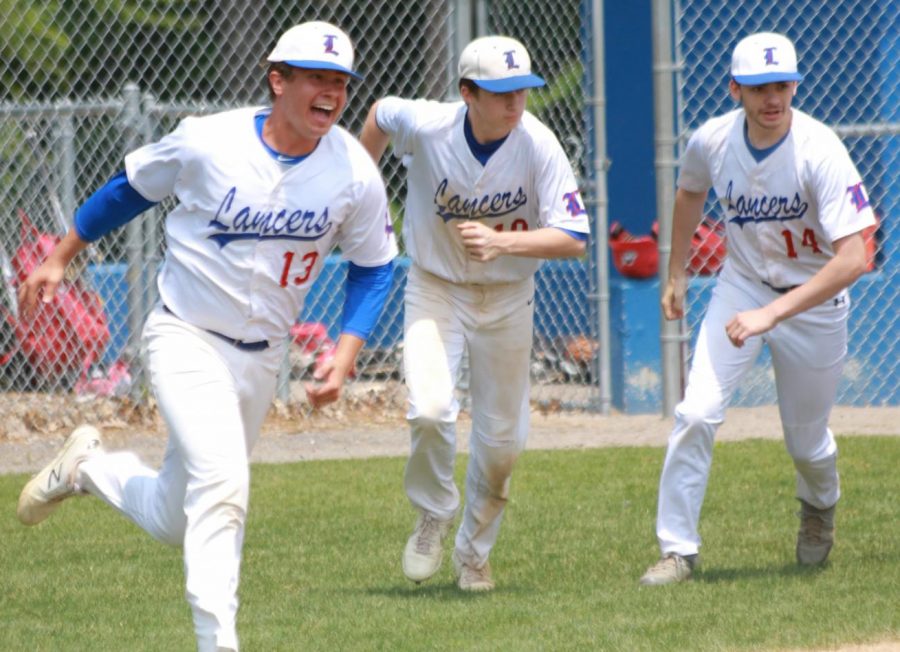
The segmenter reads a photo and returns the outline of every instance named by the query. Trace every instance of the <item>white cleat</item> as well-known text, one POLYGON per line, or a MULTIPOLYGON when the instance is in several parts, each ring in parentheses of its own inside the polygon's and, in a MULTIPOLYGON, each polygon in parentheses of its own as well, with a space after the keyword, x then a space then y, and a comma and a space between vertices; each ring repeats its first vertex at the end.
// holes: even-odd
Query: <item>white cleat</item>
POLYGON ((459 589, 468 592, 486 592, 495 589, 495 584, 491 576, 491 569, 487 562, 480 568, 470 565, 463 561, 454 549, 452 560, 459 589))
POLYGON ((413 532, 408 540, 403 554, 402 565, 404 575, 413 582, 420 583, 432 577, 441 567, 443 552, 443 542, 450 530, 453 520, 442 521, 427 512, 421 512, 418 518, 413 532))
POLYGON ((26 484, 20 495, 17 508, 18 519, 25 525, 35 525, 46 519, 55 509, 61 501, 75 494, 76 490, 74 485, 75 475, 78 465, 95 453, 102 450, 100 434, 95 427, 84 425, 75 429, 67 439, 63 447, 52 462, 47 465, 26 484))
POLYGON ((657 586, 683 582, 689 580, 692 576, 694 568, 697 564, 698 556, 694 555, 693 559, 673 553, 668 553, 646 571, 639 581, 642 586, 657 586))

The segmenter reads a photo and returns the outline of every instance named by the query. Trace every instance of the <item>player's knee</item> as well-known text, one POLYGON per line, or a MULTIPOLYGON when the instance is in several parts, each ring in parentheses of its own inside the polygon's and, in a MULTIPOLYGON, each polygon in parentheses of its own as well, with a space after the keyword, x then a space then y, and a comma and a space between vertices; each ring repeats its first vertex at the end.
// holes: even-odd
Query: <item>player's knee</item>
POLYGON ((225 514, 230 518, 244 519, 249 496, 249 470, 245 464, 235 464, 230 466, 224 466, 215 473, 191 483, 186 498, 186 511, 192 512, 197 516, 203 517, 214 512, 225 514))
POLYGON ((684 400, 675 407, 675 418, 686 430, 706 430, 711 427, 715 428, 723 422, 724 411, 720 404, 710 401, 684 400))
POLYGON ((455 422, 458 414, 458 406, 455 400, 451 397, 444 398, 432 397, 428 399, 422 399, 415 401, 411 401, 410 408, 406 418, 409 420, 418 420, 424 423, 432 422, 435 423, 442 423, 455 422))
POLYGON ((411 428, 421 437, 427 438, 432 437, 446 440, 448 428, 452 426, 455 422, 455 416, 452 418, 437 418, 428 417, 420 415, 415 417, 406 417, 411 428))
POLYGON ((488 469, 487 478, 491 496, 497 499, 506 500, 508 496, 511 476, 515 460, 514 458, 508 458, 499 463, 496 463, 488 469))
POLYGON ((785 445, 789 454, 794 461, 796 465, 813 464, 829 459, 837 454, 837 448, 833 437, 825 424, 818 424, 805 426, 784 426, 783 430, 784 434, 785 445))
POLYGON ((168 524, 160 527, 155 531, 151 533, 156 540, 164 544, 175 547, 183 545, 184 539, 186 521, 179 524, 168 524))
POLYGON ((501 448, 491 449, 489 454, 484 456, 482 471, 482 479, 489 494, 494 498, 505 500, 508 494, 510 480, 514 467, 519 456, 519 451, 512 447, 503 447, 501 448))

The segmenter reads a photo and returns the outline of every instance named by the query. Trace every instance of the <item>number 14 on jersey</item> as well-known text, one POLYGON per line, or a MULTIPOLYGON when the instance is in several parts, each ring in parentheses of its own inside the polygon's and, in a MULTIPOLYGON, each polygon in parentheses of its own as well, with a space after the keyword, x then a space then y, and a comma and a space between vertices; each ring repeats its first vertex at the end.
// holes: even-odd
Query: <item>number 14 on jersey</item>
MULTIPOLYGON (((803 232, 802 239, 800 245, 811 249, 813 253, 823 253, 819 247, 813 229, 806 228, 803 232)), ((788 229, 781 232, 784 238, 786 246, 786 253, 788 258, 797 258, 798 254, 795 246, 793 234, 788 229)))

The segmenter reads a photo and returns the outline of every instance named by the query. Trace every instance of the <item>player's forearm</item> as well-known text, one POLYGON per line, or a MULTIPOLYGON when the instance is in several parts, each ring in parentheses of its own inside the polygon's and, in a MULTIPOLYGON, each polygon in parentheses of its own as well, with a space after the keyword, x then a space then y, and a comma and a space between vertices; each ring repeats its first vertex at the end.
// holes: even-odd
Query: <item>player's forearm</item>
POLYGON ((504 255, 541 258, 545 259, 581 256, 585 251, 587 242, 578 239, 560 229, 552 227, 546 227, 531 231, 506 231, 498 234, 504 255))
POLYGON ((378 104, 376 101, 370 109, 366 119, 361 133, 359 139, 362 144, 376 163, 379 163, 390 141, 390 136, 383 131, 377 124, 376 113, 378 104))
POLYGON ((353 366, 357 356, 363 347, 365 341, 357 336, 347 333, 342 333, 339 337, 336 346, 333 360, 334 368, 340 372, 344 378, 348 375, 353 366))
POLYGON ((77 231, 73 228, 64 236, 47 258, 47 262, 58 265, 64 269, 80 253, 90 245, 78 235, 77 231))
POLYGON ((707 194, 706 192, 691 192, 680 188, 676 191, 673 215, 671 246, 669 264, 669 277, 672 278, 684 276, 687 263, 690 254, 692 237, 701 221, 707 194))
POLYGON ((864 241, 860 232, 834 242, 835 256, 811 278, 806 282, 769 304, 778 322, 817 306, 833 297, 856 281, 866 271, 866 258, 864 241))

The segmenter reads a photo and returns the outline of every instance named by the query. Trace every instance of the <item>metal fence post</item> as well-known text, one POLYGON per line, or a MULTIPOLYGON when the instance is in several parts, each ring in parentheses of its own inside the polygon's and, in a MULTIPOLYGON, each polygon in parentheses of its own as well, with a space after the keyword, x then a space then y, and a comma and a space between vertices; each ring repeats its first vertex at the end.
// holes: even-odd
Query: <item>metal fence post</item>
POLYGON ((68 111, 62 111, 58 116, 57 128, 58 132, 58 149, 60 156, 57 170, 60 188, 60 197, 61 211, 67 227, 71 227, 74 213, 76 208, 75 197, 76 174, 75 169, 75 133, 72 113, 68 111))
MULTIPOLYGON (((656 200, 659 229, 659 268, 660 292, 664 291, 668 276, 672 227, 672 210, 674 203, 675 171, 676 166, 674 120, 675 102, 673 84, 673 74, 677 67, 673 64, 671 0, 654 0, 652 10, 654 93, 656 200)), ((662 416, 670 415, 681 397, 683 386, 683 362, 681 353, 684 340, 682 320, 669 322, 661 314, 662 390, 662 416)))
MULTIPOLYGON (((143 216, 139 216, 127 223, 125 249, 127 264, 126 279, 127 285, 128 329, 127 349, 131 358, 135 361, 131 394, 134 401, 142 401, 147 386, 146 371, 143 367, 143 363, 137 363, 144 312, 145 283, 143 277, 143 216)), ((133 83, 127 83, 123 89, 123 99, 124 103, 122 121, 126 154, 140 145, 143 131, 141 127, 141 95, 139 87, 133 83)))
POLYGON ((596 210, 595 232, 593 238, 595 249, 597 281, 597 307, 599 350, 598 368, 599 388, 599 411, 604 415, 610 412, 612 399, 611 386, 612 382, 610 328, 610 303, 608 261, 608 206, 607 175, 608 163, 606 144, 606 121, 604 28, 602 0, 591 0, 591 23, 589 27, 592 35, 592 53, 593 68, 592 73, 593 97, 588 98, 593 119, 592 132, 594 199, 596 210))
MULTIPOLYGON (((146 290, 143 297, 143 314, 147 314, 157 299, 157 290, 155 281, 161 261, 161 250, 159 222, 163 212, 158 208, 154 207, 144 213, 141 219, 142 224, 143 258, 145 266, 145 282, 146 290)), ((140 135, 140 143, 148 143, 154 140, 154 125, 151 117, 156 106, 155 97, 150 93, 144 93, 141 99, 142 105, 142 111, 139 116, 141 130, 140 135)))

